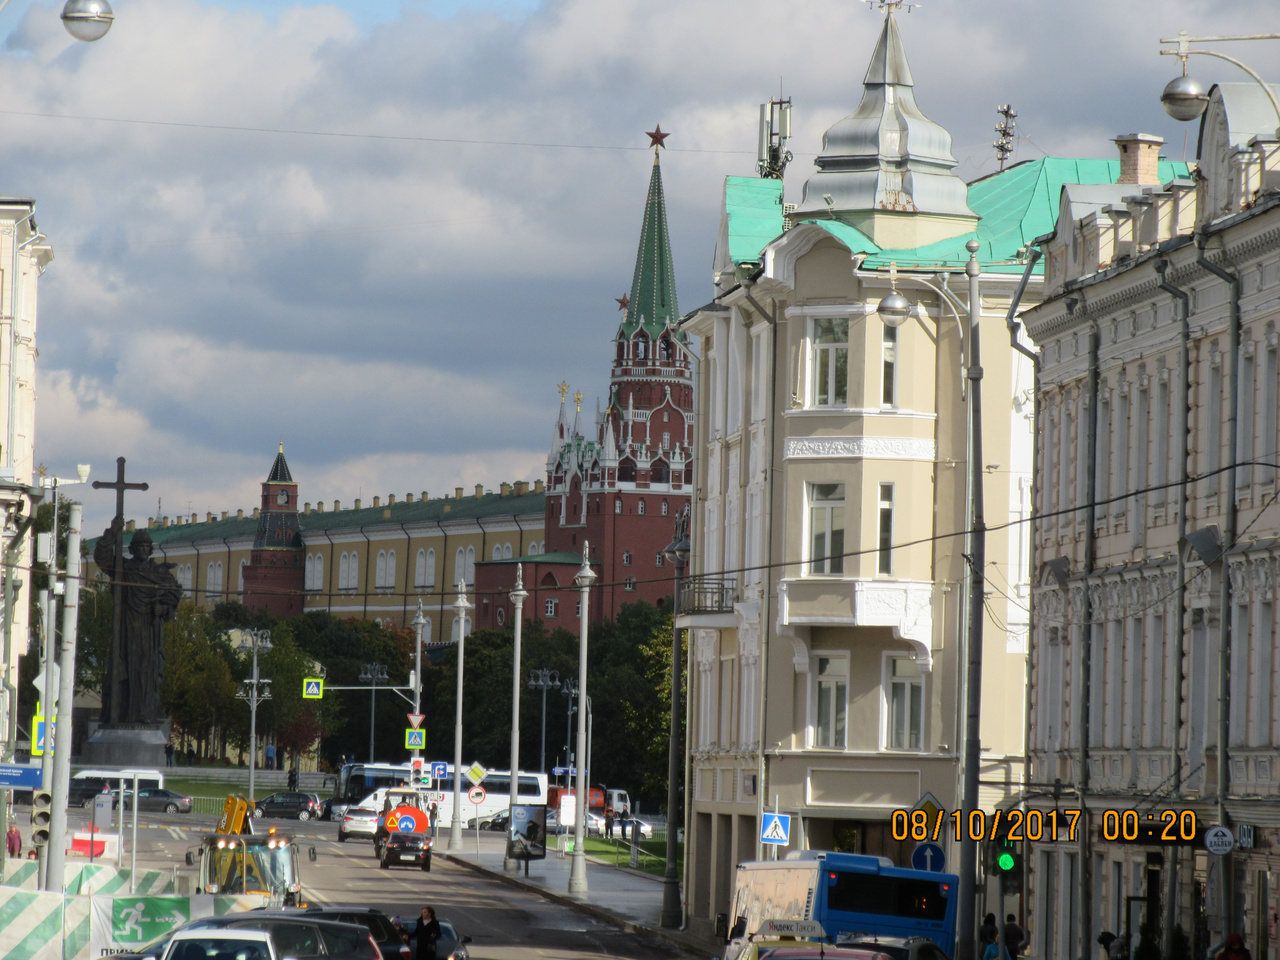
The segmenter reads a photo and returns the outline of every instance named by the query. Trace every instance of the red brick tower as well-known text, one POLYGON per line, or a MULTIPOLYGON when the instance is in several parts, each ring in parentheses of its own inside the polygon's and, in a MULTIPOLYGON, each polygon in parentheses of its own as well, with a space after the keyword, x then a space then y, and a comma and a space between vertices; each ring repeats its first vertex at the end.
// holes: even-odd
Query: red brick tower
POLYGON ((298 490, 286 462, 282 443, 267 479, 262 485, 262 499, 254 545, 249 563, 244 568, 244 605, 252 610, 261 609, 276 617, 300 616, 303 605, 304 575, 304 550, 298 524, 298 490))

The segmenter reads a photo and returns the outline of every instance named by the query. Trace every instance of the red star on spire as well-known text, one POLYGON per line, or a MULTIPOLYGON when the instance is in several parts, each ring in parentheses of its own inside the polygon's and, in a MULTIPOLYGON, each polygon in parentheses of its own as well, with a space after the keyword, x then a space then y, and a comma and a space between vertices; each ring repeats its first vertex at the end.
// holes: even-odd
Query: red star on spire
POLYGON ((657 124, 654 131, 645 133, 650 137, 650 147, 660 147, 665 148, 665 139, 671 134, 662 132, 659 124, 657 124))
POLYGON ((630 301, 628 294, 625 293, 621 298, 614 298, 619 305, 619 311, 625 311, 629 306, 630 301))

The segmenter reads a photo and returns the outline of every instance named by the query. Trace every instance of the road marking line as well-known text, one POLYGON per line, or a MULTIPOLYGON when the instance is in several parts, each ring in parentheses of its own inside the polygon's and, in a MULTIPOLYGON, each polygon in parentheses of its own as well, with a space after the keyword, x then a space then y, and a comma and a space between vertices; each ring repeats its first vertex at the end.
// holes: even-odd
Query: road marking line
POLYGON ((187 838, 186 834, 180 829, 176 827, 167 827, 168 831, 173 838, 184 842, 187 838))

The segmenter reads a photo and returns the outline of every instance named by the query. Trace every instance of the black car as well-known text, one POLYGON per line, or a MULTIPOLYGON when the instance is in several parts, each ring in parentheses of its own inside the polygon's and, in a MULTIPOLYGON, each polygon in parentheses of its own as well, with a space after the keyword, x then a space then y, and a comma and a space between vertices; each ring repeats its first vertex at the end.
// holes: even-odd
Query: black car
MULTIPOLYGON (((436 960, 469 960, 470 955, 465 945, 472 942, 472 936, 461 936, 450 920, 440 919, 441 935, 436 944, 436 960)), ((417 922, 413 922, 409 928, 411 932, 416 932, 417 922)))
POLYGON ((115 788, 115 783, 99 777, 72 777, 69 783, 69 806, 73 807, 77 806, 92 810, 96 796, 105 793, 109 793, 115 788))
MULTIPOLYGON (((168 813, 192 813, 192 798, 164 788, 148 788, 138 790, 138 811, 160 811, 168 813)), ((124 806, 126 811, 132 810, 133 804, 132 790, 127 790, 124 795, 124 806)))
POLYGON ((383 960, 369 929, 361 925, 338 922, 329 918, 312 918, 278 910, 262 911, 255 910, 193 920, 179 927, 133 954, 119 954, 120 960, 149 960, 160 957, 175 933, 181 930, 241 928, 264 930, 270 935, 278 955, 298 958, 329 957, 339 960, 383 960))
MULTIPOLYGON (((507 831, 509 823, 509 811, 504 809, 488 817, 479 818, 479 829, 501 832, 507 831)), ((476 818, 471 818, 466 825, 466 829, 476 829, 476 818)))
POLYGON ((412 960, 412 949, 405 943, 387 915, 376 908, 351 905, 315 905, 307 907, 290 909, 288 913, 363 925, 369 930, 384 960, 412 960))
POLYGON ((287 791, 273 794, 255 803, 253 814, 254 818, 275 817, 296 818, 302 821, 317 818, 319 814, 319 808, 314 798, 307 794, 287 791))
POLYGON ((381 846, 380 865, 382 869, 388 869, 392 864, 399 865, 406 864, 420 866, 423 871, 430 871, 431 861, 431 840, 428 834, 418 833, 391 832, 381 846))

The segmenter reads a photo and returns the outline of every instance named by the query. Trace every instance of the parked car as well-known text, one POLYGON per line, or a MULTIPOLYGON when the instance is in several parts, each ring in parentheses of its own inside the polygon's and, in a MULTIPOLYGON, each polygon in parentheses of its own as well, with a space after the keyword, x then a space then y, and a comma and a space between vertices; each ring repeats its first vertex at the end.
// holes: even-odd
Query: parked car
MULTIPOLYGON (((651 839, 653 835, 653 828, 649 823, 633 816, 628 822, 626 836, 630 840, 632 826, 639 829, 641 839, 651 839)), ((615 821, 614 830, 615 837, 620 837, 622 834, 622 825, 621 821, 615 821)))
POLYGON ((315 905, 302 908, 289 909, 288 913, 363 925, 369 930, 384 960, 412 960, 412 949, 404 943, 388 916, 377 908, 352 905, 315 905))
POLYGON ((388 870, 390 866, 407 864, 420 866, 423 871, 431 871, 431 839, 427 834, 418 833, 391 832, 381 846, 380 867, 388 870))
POLYGON ((69 806, 73 807, 77 806, 92 810, 96 796, 106 793, 111 793, 114 784, 102 777, 72 777, 69 783, 69 806))
MULTIPOLYGON (((548 834, 574 834, 574 827, 570 825, 562 825, 559 820, 559 811, 549 809, 546 820, 546 829, 548 834)), ((590 836, 604 836, 604 825, 603 818, 596 814, 588 812, 585 824, 585 835, 590 836)), ((615 837, 617 833, 615 824, 615 837)))
POLYGON ((161 955, 165 960, 202 960, 223 955, 235 957, 239 960, 280 960, 281 955, 275 950, 270 937, 265 931, 251 930, 229 930, 200 928, 179 930, 171 937, 161 955))
MULTIPOLYGON (((509 810, 502 810, 490 816, 479 818, 479 830, 506 831, 509 823, 509 810)), ((467 821, 466 827, 473 830, 476 828, 477 818, 473 818, 467 821)))
POLYGON ((272 817, 295 817, 301 821, 316 818, 319 812, 318 804, 309 794, 287 791, 273 794, 255 803, 253 814, 255 818, 272 817))
MULTIPOLYGON (((346 923, 327 917, 315 917, 284 910, 253 910, 190 921, 134 954, 119 955, 125 958, 163 957, 167 960, 187 960, 188 953, 195 960, 206 960, 228 950, 232 956, 240 957, 241 946, 216 946, 205 941, 234 939, 240 933, 260 934, 273 949, 275 958, 334 957, 343 960, 382 960, 382 956, 369 929, 362 924, 346 923), (196 939, 205 952, 200 953, 193 949, 164 954, 171 944, 196 939)), ((266 954, 251 952, 248 958, 265 960, 266 954)))
POLYGON ((350 807, 341 818, 338 830, 338 842, 344 842, 352 836, 372 838, 376 832, 378 813, 375 809, 360 807, 350 807))
MULTIPOLYGON (((472 936, 460 936, 452 922, 438 917, 441 930, 441 936, 437 942, 435 955, 438 960, 469 960, 469 953, 465 945, 472 942, 472 936)), ((416 931, 417 921, 406 923, 406 929, 412 933, 416 931)))
MULTIPOLYGON (((160 811, 168 813, 192 813, 192 798, 165 788, 138 789, 138 811, 160 811)), ((124 810, 131 810, 133 806, 132 790, 126 790, 124 794, 124 810)))
POLYGON ((859 935, 840 939, 837 946, 873 950, 893 960, 948 960, 946 953, 931 939, 921 936, 904 938, 859 935))

